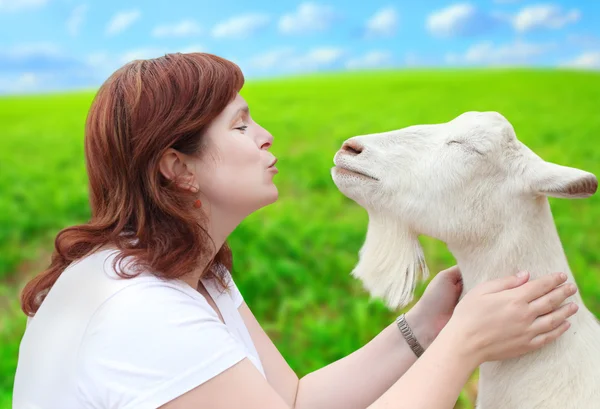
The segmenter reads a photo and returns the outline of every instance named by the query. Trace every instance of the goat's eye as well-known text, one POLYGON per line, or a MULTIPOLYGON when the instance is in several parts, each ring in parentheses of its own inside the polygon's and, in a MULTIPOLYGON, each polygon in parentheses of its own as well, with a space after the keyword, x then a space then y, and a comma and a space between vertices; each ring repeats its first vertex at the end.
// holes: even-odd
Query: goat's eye
POLYGON ((468 151, 470 151, 482 156, 484 156, 484 153, 480 151, 470 144, 466 144, 460 141, 456 140, 451 140, 447 142, 447 145, 456 144, 458 144, 462 146, 468 151))

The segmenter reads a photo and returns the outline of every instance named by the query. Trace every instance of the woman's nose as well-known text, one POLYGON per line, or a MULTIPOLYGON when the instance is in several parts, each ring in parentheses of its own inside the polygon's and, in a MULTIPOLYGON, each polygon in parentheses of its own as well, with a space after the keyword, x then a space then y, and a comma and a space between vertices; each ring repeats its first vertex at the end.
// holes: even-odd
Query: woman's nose
POLYGON ((260 145, 261 149, 267 149, 272 146, 273 140, 273 136, 267 131, 263 129, 260 140, 261 144, 260 145))

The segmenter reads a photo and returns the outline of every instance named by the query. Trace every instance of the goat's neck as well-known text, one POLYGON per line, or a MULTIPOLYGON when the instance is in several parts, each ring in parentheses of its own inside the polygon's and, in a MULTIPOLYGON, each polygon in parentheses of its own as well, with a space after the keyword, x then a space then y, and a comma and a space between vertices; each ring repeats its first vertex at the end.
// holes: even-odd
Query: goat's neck
MULTIPOLYGON (((479 283, 509 275, 521 270, 528 270, 532 279, 555 272, 564 272, 569 277, 568 282, 574 282, 552 215, 547 198, 540 198, 528 208, 524 207, 512 218, 504 223, 499 233, 493 238, 482 243, 457 244, 448 243, 448 248, 453 254, 457 261, 463 276, 465 292, 470 290, 479 283)), ((580 302, 579 293, 573 299, 580 302)))

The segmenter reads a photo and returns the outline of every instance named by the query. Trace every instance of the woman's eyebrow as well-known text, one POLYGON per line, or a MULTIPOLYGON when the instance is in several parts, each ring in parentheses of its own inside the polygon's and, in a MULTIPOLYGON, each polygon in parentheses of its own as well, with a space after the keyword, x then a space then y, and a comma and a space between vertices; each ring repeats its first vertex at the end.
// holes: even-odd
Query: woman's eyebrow
POLYGON ((244 105, 237 110, 236 111, 232 117, 232 119, 233 119, 237 118, 240 113, 243 112, 246 114, 249 114, 249 109, 248 105, 244 105))

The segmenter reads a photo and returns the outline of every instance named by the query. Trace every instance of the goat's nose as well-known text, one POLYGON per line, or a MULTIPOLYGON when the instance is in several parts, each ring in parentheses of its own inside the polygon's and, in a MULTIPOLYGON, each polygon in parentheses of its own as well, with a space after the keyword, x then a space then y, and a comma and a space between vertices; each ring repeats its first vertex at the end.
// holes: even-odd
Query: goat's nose
POLYGON ((363 147, 358 141, 354 140, 351 140, 344 142, 341 148, 341 152, 342 151, 349 154, 356 155, 360 154, 363 151, 363 147))

